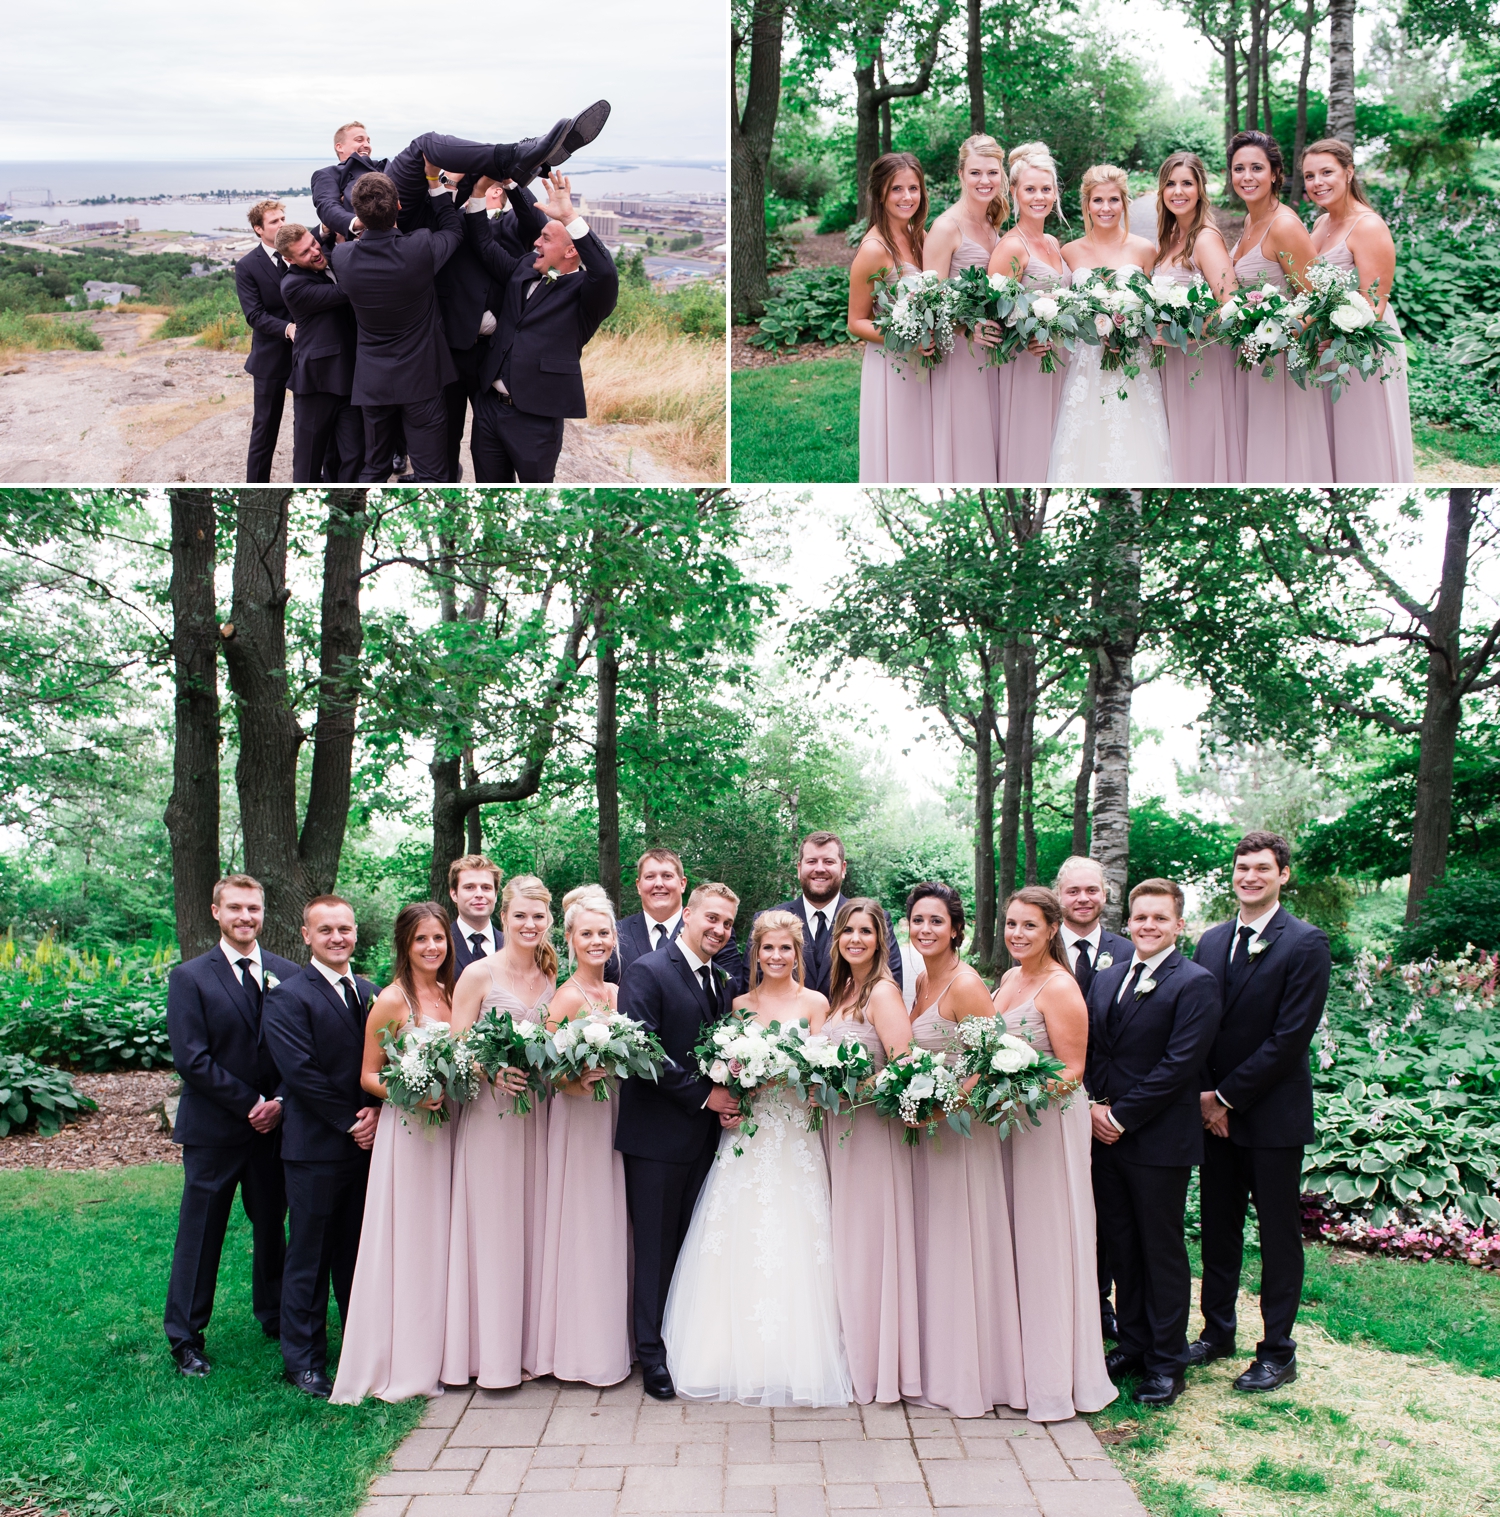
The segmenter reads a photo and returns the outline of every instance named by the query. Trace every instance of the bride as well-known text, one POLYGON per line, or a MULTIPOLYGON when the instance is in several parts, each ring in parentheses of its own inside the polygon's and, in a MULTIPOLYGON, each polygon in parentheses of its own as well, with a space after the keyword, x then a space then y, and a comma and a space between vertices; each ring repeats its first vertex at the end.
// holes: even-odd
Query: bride
MULTIPOLYGON (((821 1138, 808 1130, 806 1108, 782 1087, 754 1096, 754 1136, 738 1133, 739 1115, 726 1117, 714 1168, 697 1201, 670 1287, 662 1330, 669 1370, 679 1397, 760 1406, 844 1406, 851 1398, 851 1382, 840 1329, 833 1265, 829 1184, 821 1138)), ((790 1025, 828 1007, 824 996, 805 987, 801 921, 789 911, 767 911, 756 919, 749 944, 750 990, 732 1004, 761 1024, 790 1025)))
MULTIPOLYGON (((1172 479, 1166 419, 1159 374, 1147 367, 1134 379, 1101 370, 1101 347, 1079 343, 1070 360, 1053 439, 1047 478, 1049 482, 1143 484, 1170 483, 1172 479)), ((1093 269, 1135 268, 1146 274, 1155 259, 1154 245, 1128 231, 1128 186, 1125 171, 1110 165, 1089 167, 1082 179, 1081 197, 1085 234, 1061 250, 1073 284, 1081 283, 1093 269)))

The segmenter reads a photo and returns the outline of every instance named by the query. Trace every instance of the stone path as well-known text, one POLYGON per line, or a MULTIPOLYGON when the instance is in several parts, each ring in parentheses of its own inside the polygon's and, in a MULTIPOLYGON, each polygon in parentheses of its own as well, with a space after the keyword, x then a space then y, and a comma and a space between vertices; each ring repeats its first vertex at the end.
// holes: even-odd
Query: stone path
POLYGON ((544 1379, 503 1391, 447 1391, 395 1453, 392 1473, 377 1479, 360 1517, 612 1517, 616 1514, 774 1513, 776 1517, 856 1517, 860 1513, 987 1517, 991 1514, 1039 1514, 1043 1517, 1137 1517, 1145 1511, 1082 1419, 1043 1426, 1014 1415, 958 1420, 924 1408, 899 1406, 809 1410, 656 1402, 644 1396, 638 1373, 622 1385, 600 1391, 544 1379))

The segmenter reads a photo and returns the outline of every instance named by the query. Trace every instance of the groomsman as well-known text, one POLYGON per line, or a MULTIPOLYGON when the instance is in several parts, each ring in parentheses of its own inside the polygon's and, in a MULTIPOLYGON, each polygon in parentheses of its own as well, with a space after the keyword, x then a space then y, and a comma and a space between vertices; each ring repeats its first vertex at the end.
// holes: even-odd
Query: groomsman
POLYGON ((300 972, 300 966, 261 949, 257 940, 264 916, 264 890, 247 874, 221 878, 214 887, 210 912, 220 927, 220 941, 206 953, 173 968, 168 981, 167 1023, 174 1063, 183 1085, 172 1137, 182 1148, 184 1184, 163 1322, 174 1361, 183 1375, 198 1378, 209 1373, 204 1334, 211 1315, 223 1242, 237 1186, 252 1229, 252 1311, 269 1337, 279 1336, 285 1241, 286 1202, 280 1152, 281 1080, 262 1035, 262 1002, 267 987, 300 972))
MULTIPOLYGON (((625 969, 637 958, 675 940, 681 929, 687 880, 680 856, 667 848, 651 848, 641 855, 637 865, 636 891, 644 909, 621 919, 618 924, 618 947, 605 972, 605 979, 617 983, 625 969)), ((714 956, 714 965, 725 973, 731 985, 737 985, 743 968, 743 957, 732 937, 714 956)))
POLYGON ((1206 1132, 1201 1178, 1204 1335, 1189 1348, 1190 1363, 1203 1364, 1233 1354, 1247 1199, 1254 1202, 1261 1255, 1261 1304, 1264 1332, 1250 1367, 1233 1382, 1236 1389, 1249 1392, 1271 1390, 1296 1379, 1295 1340, 1291 1337, 1300 1301, 1304 1267, 1300 1212, 1303 1147, 1314 1140, 1309 1044, 1323 1015, 1332 967, 1326 934, 1288 912, 1279 900, 1291 874, 1288 841, 1273 832, 1253 831, 1241 838, 1233 856, 1232 887, 1240 905, 1236 918, 1206 931, 1194 957, 1221 986, 1225 1015, 1207 1057, 1200 1115, 1206 1132))
POLYGON ((1191 1275, 1184 1234, 1185 1201, 1191 1169, 1202 1161, 1203 1134, 1198 1107, 1198 1076, 1220 1020, 1220 998, 1213 976, 1177 951, 1176 940, 1184 929, 1182 889, 1171 881, 1149 878, 1129 893, 1132 954, 1095 975, 1089 997, 1090 1022, 1085 1081, 1091 1099, 1093 1187, 1099 1228, 1109 1237, 1117 1300, 1118 1346, 1105 1357, 1110 1376, 1140 1375, 1133 1398, 1142 1404, 1170 1405, 1184 1390, 1191 1275))
POLYGON ((344 124, 336 130, 333 141, 337 162, 314 172, 311 178, 311 195, 323 226, 342 240, 353 239, 355 214, 349 197, 355 182, 366 173, 384 171, 389 160, 373 158, 371 138, 363 123, 355 121, 344 124))
POLYGON ((456 913, 450 930, 455 956, 455 978, 477 959, 492 956, 504 943, 503 935, 492 923, 503 878, 502 871, 483 854, 465 854, 449 863, 447 888, 456 913))
POLYGON ((621 1087, 615 1146, 623 1155, 627 1201, 634 1237, 633 1332, 646 1392, 661 1401, 675 1397, 661 1334, 667 1292, 699 1191, 714 1160, 722 1118, 737 1120, 737 1098, 699 1074, 691 1054, 704 1026, 728 1012, 734 989, 712 959, 730 940, 739 899, 725 884, 698 885, 687 902, 677 938, 631 961, 620 984, 619 1008, 659 1037, 670 1061, 656 1082, 630 1078, 621 1087))
POLYGON ((279 288, 288 268, 284 259, 276 249, 276 235, 286 218, 283 203, 264 199, 251 207, 247 216, 259 244, 235 264, 235 287, 244 318, 252 333, 252 346, 244 367, 253 379, 253 410, 245 479, 247 483, 268 483, 283 413, 287 383, 293 367, 293 340, 297 329, 279 288))
MULTIPOLYGON (((1053 883, 1063 909, 1062 940, 1085 1002, 1096 973, 1129 956, 1134 950, 1130 940, 1103 928, 1102 912, 1108 898, 1102 867, 1097 860, 1084 856, 1071 856, 1063 861, 1053 883)), ((1112 1279, 1103 1229, 1096 1230, 1096 1253, 1103 1337, 1115 1339, 1117 1327, 1111 1295, 1112 1279)))
MULTIPOLYGON (((771 909, 795 913, 804 924, 804 959, 807 987, 827 995, 829 986, 831 934, 835 916, 847 898, 841 891, 848 870, 844 846, 836 834, 821 831, 808 834, 802 841, 797 864, 801 895, 771 909)), ((889 947, 888 962, 898 987, 903 983, 900 948, 888 912, 886 925, 889 947)), ((748 964, 744 966, 738 984, 740 993, 748 989, 748 964)))
POLYGON ((304 908, 302 934, 311 954, 311 963, 270 990, 265 1007, 265 1037, 283 1077, 285 1112, 282 1152, 291 1223, 282 1294, 281 1340, 286 1379, 306 1394, 326 1400, 333 1386, 327 1372, 327 1301, 330 1282, 345 1328, 361 1227, 370 1156, 380 1104, 360 1086, 366 1017, 378 988, 350 972, 349 963, 357 941, 353 909, 340 896, 315 896, 304 908))

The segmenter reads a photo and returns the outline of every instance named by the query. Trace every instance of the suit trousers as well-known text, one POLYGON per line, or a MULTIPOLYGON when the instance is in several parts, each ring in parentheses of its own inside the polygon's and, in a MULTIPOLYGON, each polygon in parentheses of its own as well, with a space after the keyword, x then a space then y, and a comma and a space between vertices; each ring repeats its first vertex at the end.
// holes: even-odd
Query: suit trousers
POLYGON ((364 466, 360 475, 361 482, 384 483, 390 476, 392 458, 402 451, 402 436, 415 480, 422 483, 445 483, 447 415, 444 396, 440 393, 425 400, 405 405, 363 406, 364 438, 364 466))
POLYGON ((1243 1237, 1248 1201, 1254 1201, 1261 1255, 1261 1309, 1265 1337, 1256 1345, 1256 1357, 1281 1365, 1295 1356, 1296 1342, 1291 1336, 1300 1302, 1304 1268, 1300 1202, 1303 1147, 1249 1148, 1211 1134, 1205 1134, 1205 1154, 1200 1174, 1203 1260, 1201 1304, 1205 1321, 1203 1339, 1219 1347, 1232 1347, 1236 1332, 1236 1306, 1243 1260, 1243 1237))
POLYGON ((287 390, 285 377, 275 379, 253 376, 254 400, 246 472, 246 483, 268 483, 278 440, 287 390))
POLYGON ((477 483, 553 483, 563 440, 564 419, 531 414, 506 403, 490 388, 476 398, 471 450, 477 483))
POLYGON ((364 462, 363 419, 359 408, 352 406, 348 396, 316 392, 294 395, 293 483, 348 483, 357 481, 364 462))
POLYGON ((1092 1180, 1099 1231, 1108 1238, 1109 1261, 1114 1273, 1118 1348, 1143 1362, 1146 1371, 1180 1378, 1187 1367, 1187 1330, 1191 1293, 1191 1273, 1184 1235, 1185 1204, 1191 1166, 1147 1166, 1119 1156, 1115 1146, 1092 1142, 1092 1180))
POLYGON ((310 1369, 327 1370, 327 1299, 331 1283, 343 1326, 347 1327, 350 1294, 359 1244, 369 1167, 369 1153, 362 1150, 355 1158, 335 1161, 284 1161, 290 1228, 282 1290, 281 1340, 284 1363, 291 1374, 310 1369))
POLYGON ((462 471, 460 457, 467 411, 471 396, 478 382, 479 370, 487 350, 482 343, 476 342, 466 349, 450 348, 450 353, 459 376, 458 380, 446 387, 444 393, 446 412, 446 481, 456 484, 461 482, 462 471))
POLYGON ((701 1189, 714 1161, 718 1139, 717 1128, 706 1140, 703 1150, 692 1160, 680 1163, 623 1155, 627 1205, 632 1228, 634 1256, 632 1323, 638 1361, 646 1368, 665 1368, 662 1326, 667 1296, 675 1266, 701 1189))
POLYGON ((285 1225, 287 1208, 278 1132, 254 1135, 249 1142, 232 1146, 182 1145, 184 1182, 164 1315, 164 1329, 172 1349, 190 1346, 201 1351, 212 1312, 223 1244, 237 1187, 252 1230, 252 1312, 264 1330, 275 1335, 279 1330, 286 1244, 285 1225))

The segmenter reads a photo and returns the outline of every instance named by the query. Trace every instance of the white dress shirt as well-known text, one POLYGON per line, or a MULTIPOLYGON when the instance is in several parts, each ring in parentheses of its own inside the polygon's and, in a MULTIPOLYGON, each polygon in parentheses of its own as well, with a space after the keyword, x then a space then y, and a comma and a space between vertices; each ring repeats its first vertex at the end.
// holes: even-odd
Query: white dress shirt
POLYGON ((459 931, 465 944, 472 948, 472 938, 476 933, 483 939, 485 956, 492 956, 496 951, 495 936, 492 920, 487 922, 483 928, 472 928, 461 916, 458 920, 459 931))
MULTIPOLYGON (((310 963, 342 997, 345 979, 354 982, 354 972, 346 966, 343 970, 334 969, 312 955, 310 963)), ((358 995, 358 988, 356 984, 356 995, 358 995)))
MULTIPOLYGON (((1247 921, 1241 913, 1237 914, 1234 935, 1231 939, 1229 957, 1226 964, 1234 961, 1239 941, 1239 930, 1243 927, 1250 927, 1252 935, 1245 945, 1247 955, 1262 938, 1266 929, 1279 909, 1279 900, 1272 908, 1255 919, 1247 921)), ((1232 1109, 1229 1104, 1216 1089, 1214 1093, 1216 1100, 1227 1110, 1232 1109)))
POLYGON ((264 973, 258 941, 246 952, 225 938, 221 937, 218 944, 227 959, 237 982, 244 985, 243 972, 239 966, 239 959, 250 958, 252 967, 251 972, 257 988, 264 984, 264 973))
MULTIPOLYGON (((263 239, 260 239, 260 247, 273 264, 273 266, 277 266, 277 261, 278 255, 273 243, 268 245, 263 239)), ((282 271, 278 266, 278 273, 282 271)))
MULTIPOLYGON (((1116 1005, 1122 1001, 1137 964, 1143 964, 1147 967, 1140 979, 1145 980, 1151 979, 1157 969, 1171 953, 1175 951, 1177 945, 1175 941, 1166 948, 1145 959, 1137 952, 1132 955, 1131 963, 1116 999, 1116 1005)), ((1106 1117, 1119 1133, 1126 1131, 1114 1116, 1112 1111, 1106 1106, 1106 1117)))
POLYGON ((832 931, 839 902, 838 895, 831 901, 820 906, 813 903, 804 894, 802 902, 810 937, 817 933, 816 913, 823 912, 827 933, 832 931))
POLYGON ((1078 956, 1077 946, 1080 942, 1089 944, 1090 949, 1090 964, 1096 967, 1102 936, 1102 922, 1097 922, 1089 934, 1080 936, 1064 921, 1061 925, 1064 946, 1070 967, 1076 972, 1078 956))
POLYGON ((642 911, 645 919, 649 947, 652 952, 659 946, 657 931, 658 926, 665 929, 665 941, 671 941, 682 919, 683 911, 680 906, 673 915, 659 922, 647 912, 642 911))

